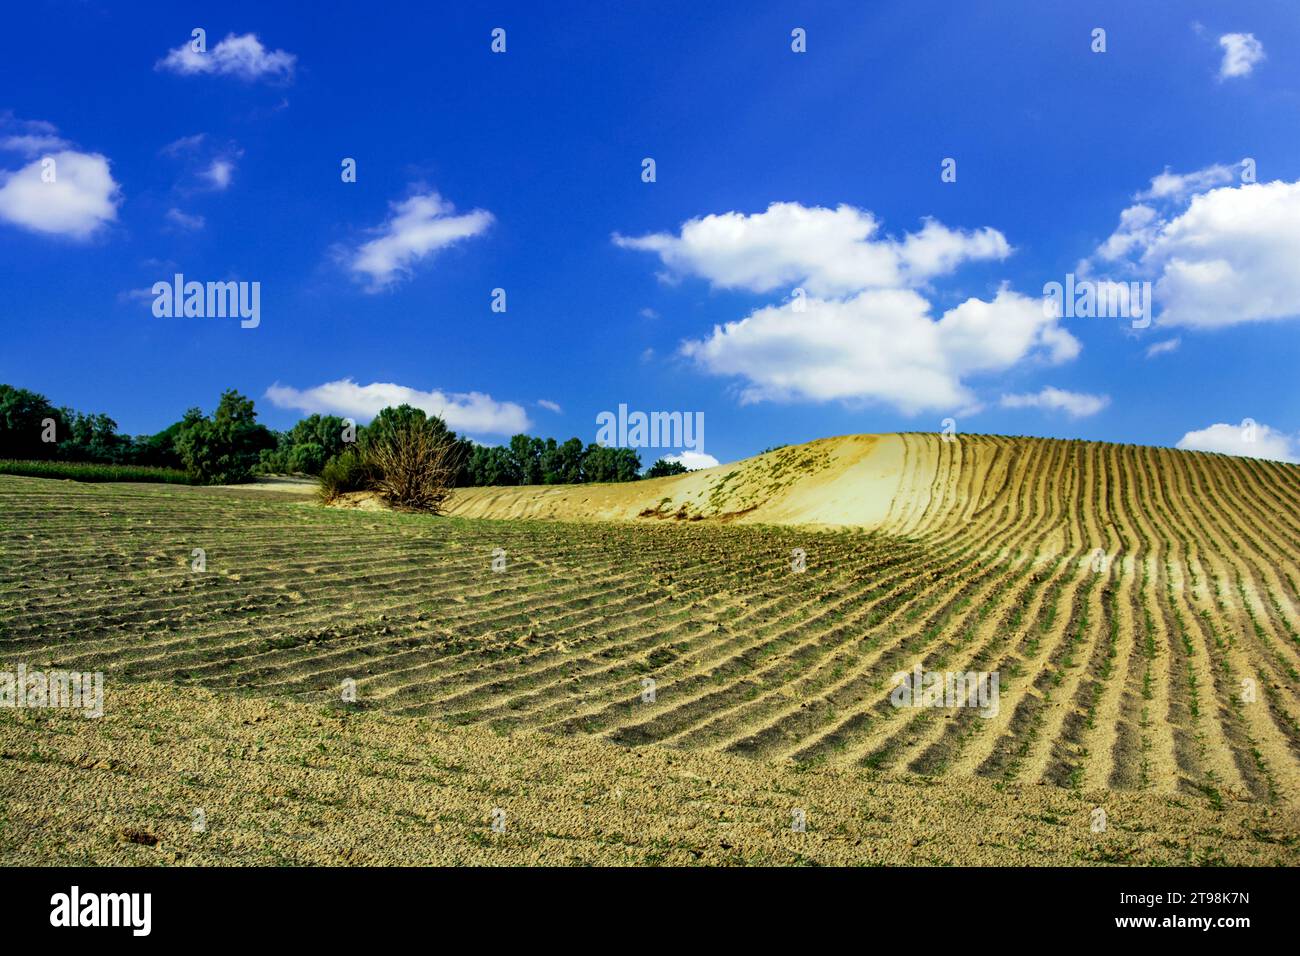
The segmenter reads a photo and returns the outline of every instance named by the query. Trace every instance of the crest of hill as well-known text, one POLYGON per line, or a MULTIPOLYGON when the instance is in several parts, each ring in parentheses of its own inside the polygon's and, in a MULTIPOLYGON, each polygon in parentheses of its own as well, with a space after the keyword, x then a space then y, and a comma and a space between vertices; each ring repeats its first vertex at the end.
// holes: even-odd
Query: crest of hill
POLYGON ((905 444, 900 435, 854 435, 822 439, 800 445, 781 447, 741 461, 676 476, 621 483, 550 486, 491 487, 457 489, 446 509, 451 514, 468 517, 579 520, 704 520, 793 524, 876 527, 886 519, 904 473, 905 444))
POLYGON ((1161 448, 1070 440, 982 435, 943 436, 931 433, 838 436, 775 449, 738 462, 676 476, 625 483, 555 486, 459 488, 448 502, 448 513, 465 517, 576 520, 701 520, 835 528, 852 527, 918 535, 956 524, 975 525, 1009 511, 1030 514, 1065 495, 1094 520, 1104 510, 1105 498, 1114 493, 1146 498, 1164 488, 1195 488, 1206 468, 1248 497, 1261 496, 1257 506, 1265 512, 1275 505, 1268 487, 1290 488, 1300 480, 1300 467, 1268 461, 1161 448))

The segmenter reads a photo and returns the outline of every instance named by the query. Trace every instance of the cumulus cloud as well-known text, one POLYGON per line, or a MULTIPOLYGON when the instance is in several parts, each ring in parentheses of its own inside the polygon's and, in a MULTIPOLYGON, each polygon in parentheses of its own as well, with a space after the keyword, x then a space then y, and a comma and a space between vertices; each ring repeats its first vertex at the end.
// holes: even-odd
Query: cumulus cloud
POLYGON ((1147 358, 1152 358, 1164 354, 1170 353, 1178 349, 1181 344, 1181 338, 1177 337, 1154 343, 1146 349, 1145 354, 1147 358))
POLYGON ((916 286, 969 260, 1005 259, 1012 250, 1002 233, 987 227, 974 231, 954 230, 927 218, 921 230, 898 239, 878 236, 880 225, 871 212, 846 205, 831 209, 778 201, 759 214, 730 212, 691 219, 682 225, 678 234, 656 233, 639 237, 613 236, 618 247, 656 253, 674 279, 689 275, 705 278, 715 287, 763 293, 798 285, 814 296, 842 296, 867 289, 916 286))
POLYGON ((103 154, 64 149, 31 161, 18 170, 0 170, 0 220, 34 232, 84 240, 115 219, 120 201, 120 186, 112 177, 109 161, 103 154))
POLYGON ((935 319, 930 301, 922 293, 931 281, 969 262, 1005 259, 1013 250, 1003 234, 994 228, 954 229, 927 217, 920 230, 900 237, 884 235, 873 213, 844 204, 832 209, 779 201, 756 214, 729 212, 690 219, 676 232, 633 237, 613 235, 619 247, 656 253, 672 280, 697 275, 716 288, 762 293, 799 288, 805 290, 784 303, 758 308, 742 319, 715 326, 710 336, 681 343, 680 352, 708 373, 737 378, 740 401, 880 402, 909 413, 976 407, 979 403, 966 378, 1001 371, 1027 360, 1056 364, 1076 357, 1081 347, 1039 300, 1018 294, 1004 285, 991 300, 968 298, 935 319))
POLYGON ((1001 407, 1013 409, 1026 408, 1035 408, 1053 411, 1061 411, 1073 418, 1087 417, 1095 414, 1107 407, 1110 401, 1108 396, 1073 392, 1049 386, 1036 393, 1018 394, 1004 394, 1000 400, 1001 407))
POLYGON ((538 399, 537 404, 541 407, 557 414, 562 414, 562 408, 558 403, 545 399, 538 399))
POLYGON ((664 460, 671 462, 680 462, 688 471, 692 471, 716 466, 721 463, 712 455, 700 452, 687 450, 677 454, 663 456, 664 460))
POLYGON ((348 266, 353 273, 368 280, 370 291, 379 291, 390 286, 408 273, 417 262, 458 241, 482 234, 493 222, 492 213, 477 209, 463 215, 454 215, 454 207, 435 192, 427 192, 390 204, 391 214, 385 224, 377 229, 378 236, 350 252, 348 266))
POLYGON ((1214 328, 1249 322, 1300 317, 1300 271, 1293 266, 1300 257, 1300 181, 1246 182, 1230 185, 1240 167, 1244 179, 1254 165, 1244 159, 1238 166, 1214 165, 1184 175, 1167 170, 1152 179, 1151 188, 1135 195, 1136 203, 1121 211, 1119 226, 1076 271, 1088 275, 1096 266, 1125 278, 1153 281, 1155 301, 1161 310, 1156 322, 1163 325, 1214 328))
POLYGON ((263 79, 287 81, 292 79, 296 63, 296 56, 283 50, 268 50, 253 33, 238 35, 231 33, 207 52, 194 51, 189 41, 170 51, 155 64, 155 69, 168 71, 183 75, 226 75, 249 81, 263 79))
POLYGON ((1175 445, 1180 449, 1220 453, 1229 455, 1268 459, 1292 463, 1300 462, 1300 443, 1292 436, 1263 424, 1257 424, 1248 419, 1237 425, 1217 423, 1202 429, 1187 432, 1175 445))
POLYGON ((442 418, 451 429, 473 433, 511 435, 525 431, 531 426, 525 410, 519 404, 496 401, 483 392, 447 393, 439 390, 423 391, 392 383, 375 383, 360 385, 350 377, 305 389, 298 389, 277 383, 266 390, 266 398, 279 408, 293 409, 309 414, 334 414, 367 422, 386 407, 407 404, 442 418))
POLYGON ((1255 66, 1265 58, 1263 46, 1252 33, 1229 33, 1219 37, 1219 45, 1224 50, 1219 72, 1219 79, 1247 76, 1252 72, 1255 66))
POLYGON ((1040 299, 1027 297, 1003 287, 990 302, 971 297, 934 320, 929 302, 913 289, 870 289, 844 300, 809 299, 799 312, 790 304, 760 308, 741 320, 716 327, 708 338, 683 343, 681 351, 708 372, 742 378, 741 401, 880 401, 908 413, 973 405, 976 398, 962 379, 973 374, 1003 371, 1032 356, 1053 365, 1077 356, 1080 343, 1060 327, 1058 317, 1046 315, 1040 299))

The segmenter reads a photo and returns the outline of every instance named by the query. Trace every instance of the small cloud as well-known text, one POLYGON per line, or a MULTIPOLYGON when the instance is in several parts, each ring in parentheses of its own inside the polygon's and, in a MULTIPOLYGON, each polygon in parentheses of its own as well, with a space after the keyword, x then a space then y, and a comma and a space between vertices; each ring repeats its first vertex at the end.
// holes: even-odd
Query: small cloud
POLYGON ((0 219, 30 231, 82 240, 87 239, 108 223, 115 221, 121 193, 120 185, 112 178, 109 160, 101 154, 66 149, 32 161, 18 170, 0 170, 0 219))
POLYGON ((1179 449, 1274 460, 1291 463, 1300 462, 1300 444, 1291 436, 1263 424, 1258 424, 1247 418, 1239 425, 1217 423, 1203 429, 1187 432, 1175 445, 1179 449))
POLYGON ((1181 344, 1181 338, 1177 337, 1170 339, 1155 343, 1148 347, 1145 353, 1147 358, 1152 358, 1164 354, 1170 353, 1178 349, 1181 344))
POLYGON ((679 454, 663 456, 664 460, 671 462, 680 462, 687 470, 691 471, 718 466, 720 463, 714 456, 700 452, 685 450, 679 454))
POLYGON ((656 353, 653 347, 648 347, 644 349, 640 355, 640 359, 643 363, 647 363, 655 359, 656 353))
POLYGON ((1224 53, 1219 72, 1219 80, 1250 75, 1256 65, 1266 58, 1263 47, 1252 33, 1229 33, 1219 37, 1219 44, 1224 53))
MULTIPOLYGON (((1227 185, 1235 181, 1237 168, 1222 164, 1215 164, 1193 172, 1182 174, 1172 173, 1168 167, 1161 173, 1152 178, 1150 188, 1135 195, 1136 200, 1180 200, 1189 195, 1200 193, 1217 186, 1227 185)), ((1147 207, 1131 207, 1146 209, 1147 207)))
POLYGON ((652 308, 647 307, 640 310, 638 314, 642 317, 651 320, 659 318, 657 311, 652 308))
POLYGON ((227 189, 232 180, 235 167, 233 160, 228 158, 216 158, 200 173, 200 177, 214 189, 221 190, 227 189))
POLYGON ((33 156, 65 148, 70 144, 65 140, 57 135, 47 134, 24 133, 7 136, 0 140, 0 148, 7 151, 20 153, 26 156, 33 156))
POLYGON ((491 213, 480 209, 461 215, 454 215, 454 207, 435 192, 413 195, 400 202, 390 203, 391 215, 384 225, 375 230, 380 235, 347 254, 349 269, 355 274, 369 278, 369 292, 382 291, 409 273, 417 262, 456 242, 482 234, 495 221, 491 213))
POLYGON ((164 216, 168 223, 182 230, 189 231, 196 231, 202 229, 205 224, 205 218, 201 215, 190 215, 176 208, 170 208, 164 216))
POLYGON ((206 134, 200 133, 175 140, 163 147, 160 154, 179 161, 186 167, 186 175, 197 181, 198 187, 205 190, 222 191, 228 188, 232 183, 238 160, 244 155, 244 151, 232 142, 222 145, 212 144, 206 134))
POLYGON ((282 50, 268 50, 253 33, 238 35, 228 35, 213 48, 205 52, 194 51, 189 41, 172 50, 154 65, 156 69, 188 76, 205 74, 231 76, 247 81, 266 79, 287 82, 292 79, 297 59, 295 55, 282 50))
POLYGON ((51 123, 41 120, 19 120, 10 111, 0 112, 0 150, 18 153, 26 157, 31 157, 69 148, 71 144, 59 134, 57 128, 51 123))
POLYGON ((266 396, 276 407, 297 410, 305 413, 334 414, 351 417, 359 421, 368 421, 384 408, 407 404, 439 417, 453 430, 479 433, 511 435, 526 431, 531 424, 524 409, 519 404, 495 401, 485 393, 445 393, 439 390, 423 391, 392 383, 374 383, 359 386, 351 377, 302 390, 276 383, 266 390, 266 396))
POLYGON ((557 414, 562 414, 562 408, 558 403, 544 399, 538 399, 537 404, 541 407, 557 414))
POLYGON ((206 141, 206 133, 199 133, 190 136, 182 137, 167 144, 159 152, 164 155, 173 157, 194 151, 206 141))
POLYGON ((1106 408, 1110 401, 1109 396, 1072 392, 1048 386, 1037 393, 1003 395, 1000 400, 1001 407, 1013 409, 1022 408, 1035 408, 1064 412, 1072 418, 1087 417, 1095 414, 1106 408))

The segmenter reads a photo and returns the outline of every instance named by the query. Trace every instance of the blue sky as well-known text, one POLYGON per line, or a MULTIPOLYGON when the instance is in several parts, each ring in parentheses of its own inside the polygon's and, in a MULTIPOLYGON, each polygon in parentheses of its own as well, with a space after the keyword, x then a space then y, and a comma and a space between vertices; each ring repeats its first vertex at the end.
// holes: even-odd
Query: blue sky
POLYGON ((4 299, 0 378, 81 410, 109 412, 128 433, 153 432, 232 386, 254 398, 265 423, 284 428, 311 409, 359 416, 384 397, 413 395, 479 441, 501 442, 513 431, 595 440, 597 413, 618 408, 705 413, 707 454, 727 462, 778 444, 852 432, 957 429, 1197 447, 1287 458, 1300 454, 1296 319, 1300 314, 1300 23, 1290 2, 1044 4, 1007 3, 625 4, 318 4, 309 15, 260 4, 30 2, 10 8, 0 44, 0 283, 4 299), (1136 331, 1127 318, 1048 317, 1042 287, 1067 275, 1154 283, 1155 323, 1136 331), (151 286, 180 272, 189 280, 259 282, 260 325, 246 329, 230 318, 155 317, 151 286), (44 158, 56 158, 57 190, 42 190, 38 175, 44 158), (186 53, 194 28, 206 30, 205 53, 186 53), (357 160, 357 182, 341 181, 343 158, 357 160), (956 159, 956 182, 941 181, 943 159, 956 159), (806 30, 806 53, 791 50, 793 29, 806 30), (490 50, 496 27, 506 30, 505 53, 490 50), (644 158, 655 159, 655 182, 642 182, 644 158), (506 312, 491 310, 496 288, 506 291, 506 312), (1092 52, 1096 27, 1105 30, 1105 52, 1092 52))

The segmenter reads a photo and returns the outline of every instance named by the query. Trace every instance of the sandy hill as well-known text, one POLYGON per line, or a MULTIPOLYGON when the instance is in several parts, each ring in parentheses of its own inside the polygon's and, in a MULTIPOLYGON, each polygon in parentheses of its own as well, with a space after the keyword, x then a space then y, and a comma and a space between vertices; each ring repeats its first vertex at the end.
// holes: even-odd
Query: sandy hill
POLYGON ((469 488, 455 492, 448 512, 467 517, 590 520, 670 519, 877 529, 891 533, 916 534, 936 530, 952 522, 986 524, 1008 514, 1020 519, 1061 507, 1058 517, 1093 537, 1106 537, 1103 531, 1126 506, 1153 523, 1196 524, 1176 518, 1170 509, 1215 503, 1264 517, 1288 509, 1300 483, 1300 468, 1275 462, 1150 447, 1054 439, 968 435, 945 441, 935 433, 838 436, 780 448, 744 460, 678 476, 622 484, 469 488))
POLYGON ((157 860, 149 840, 186 860, 693 861, 954 862, 946 847, 969 846, 962 819, 986 842, 967 862, 1295 862, 1300 771, 1300 467, 1240 458, 1077 441, 907 434, 831 438, 681 477, 606 486, 461 490, 451 504, 457 515, 582 520, 468 520, 318 507, 293 495, 236 489, 74 483, 0 476, 0 671, 9 663, 104 672, 109 697, 104 718, 0 709, 0 780, 9 827, 0 826, 0 861, 157 860), (896 673, 998 673, 997 708, 895 706, 896 673), (191 807, 206 807, 213 824, 207 844, 186 838, 191 807), (810 840, 789 842, 790 809, 807 809, 810 840), (511 814, 505 841, 484 823, 495 805, 511 814), (1103 841, 1086 826, 1095 805, 1112 819, 1103 841), (206 569, 193 569, 193 548, 206 549, 206 569))

